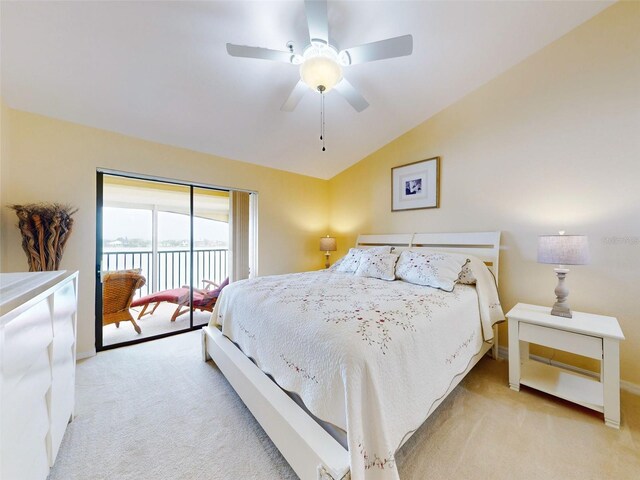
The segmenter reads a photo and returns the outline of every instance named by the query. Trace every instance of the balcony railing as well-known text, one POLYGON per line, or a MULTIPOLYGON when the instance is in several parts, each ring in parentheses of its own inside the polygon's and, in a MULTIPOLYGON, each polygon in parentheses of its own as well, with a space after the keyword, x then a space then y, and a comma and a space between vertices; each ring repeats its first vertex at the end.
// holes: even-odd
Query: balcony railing
MULTIPOLYGON (((136 298, 158 291, 176 288, 189 284, 190 278, 190 252, 186 250, 163 250, 157 252, 157 275, 154 271, 153 251, 118 251, 104 252, 101 268, 103 272, 108 271, 139 268, 147 280, 146 285, 136 292, 136 298)), ((228 249, 199 249, 194 251, 194 288, 203 288, 202 280, 205 279, 220 283, 228 276, 228 249)))

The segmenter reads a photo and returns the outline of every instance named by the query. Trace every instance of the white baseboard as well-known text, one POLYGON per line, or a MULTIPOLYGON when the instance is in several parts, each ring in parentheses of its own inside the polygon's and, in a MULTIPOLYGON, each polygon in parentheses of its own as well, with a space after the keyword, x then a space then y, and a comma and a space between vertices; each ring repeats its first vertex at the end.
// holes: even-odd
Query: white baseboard
MULTIPOLYGON (((597 373, 592 371, 540 356, 531 354, 530 358, 534 360, 565 369, 591 377, 600 377, 597 373)), ((621 379, 620 384, 621 389, 640 396, 640 385, 627 381, 621 379)), ((499 349, 499 358, 508 359, 508 347, 500 346, 499 349)))
POLYGON ((636 395, 640 396, 640 385, 629 382, 630 381, 621 380, 620 385, 621 385, 621 389, 629 392, 636 395))
POLYGON ((96 351, 95 348, 91 350, 86 352, 78 352, 76 355, 76 361, 81 360, 92 357, 96 355, 96 351))

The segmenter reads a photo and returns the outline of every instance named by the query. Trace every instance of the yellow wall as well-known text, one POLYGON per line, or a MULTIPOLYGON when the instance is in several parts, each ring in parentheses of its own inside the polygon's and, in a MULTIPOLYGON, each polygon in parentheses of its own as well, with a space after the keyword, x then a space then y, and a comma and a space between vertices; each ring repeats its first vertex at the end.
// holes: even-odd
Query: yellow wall
POLYGON ((74 226, 62 263, 62 268, 80 270, 78 334, 78 352, 90 352, 94 345, 94 315, 96 208, 96 169, 100 167, 214 185, 259 191, 259 272, 263 275, 322 268, 324 258, 318 248, 318 238, 328 232, 328 185, 327 181, 140 140, 125 136, 7 108, 2 105, 2 151, 0 175, 1 215, 1 267, 4 272, 27 270, 27 263, 16 224, 15 213, 5 206, 15 203, 47 201, 66 203, 79 207, 74 226))
MULTIPOLYGON (((342 252, 354 243, 357 233, 383 233, 499 230, 503 231, 500 290, 505 311, 519 301, 548 305, 553 304, 555 280, 552 266, 536 263, 537 235, 563 229, 570 233, 586 233, 589 237, 592 262, 589 266, 575 266, 569 275, 570 303, 574 309, 617 316, 627 338, 621 348, 622 378, 640 385, 640 98, 640 3, 622 3, 615 5, 448 108, 330 180, 331 226, 342 252), (441 155, 441 208, 390 213, 390 171, 393 166, 441 155)), ((571 358, 571 362, 587 367, 594 365, 571 358)), ((568 360, 556 353, 555 359, 568 360)), ((501 336, 506 342, 506 328, 501 336)))

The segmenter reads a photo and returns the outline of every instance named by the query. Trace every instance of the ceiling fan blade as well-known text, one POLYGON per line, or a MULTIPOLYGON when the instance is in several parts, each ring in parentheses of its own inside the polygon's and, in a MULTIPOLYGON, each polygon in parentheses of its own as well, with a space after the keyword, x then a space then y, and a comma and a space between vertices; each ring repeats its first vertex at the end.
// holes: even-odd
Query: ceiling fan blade
POLYGON ((348 60, 347 65, 351 65, 384 59, 410 55, 413 49, 413 39, 411 34, 370 43, 346 49, 339 53, 348 60))
POLYGON ((327 4, 326 0, 305 0, 305 10, 308 24, 309 34, 311 42, 318 40, 328 45, 328 27, 327 4))
POLYGON ((235 57, 240 57, 261 59, 291 63, 294 56, 291 52, 281 51, 258 47, 238 45, 227 43, 226 46, 228 54, 235 57))
POLYGON ((351 83, 346 80, 344 77, 338 84, 334 86, 334 89, 340 93, 347 101, 357 112, 361 112, 369 106, 369 104, 359 92, 355 89, 351 83))
POLYGON ((282 111, 290 112, 294 110, 306 92, 309 88, 301 79, 294 87, 288 98, 281 107, 282 111))

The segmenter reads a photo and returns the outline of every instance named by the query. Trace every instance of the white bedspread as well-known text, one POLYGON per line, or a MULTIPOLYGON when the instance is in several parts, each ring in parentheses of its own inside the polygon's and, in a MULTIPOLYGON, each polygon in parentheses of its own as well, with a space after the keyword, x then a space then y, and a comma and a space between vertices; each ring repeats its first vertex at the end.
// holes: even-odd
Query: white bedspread
POLYGON ((324 271, 256 278, 231 284, 223 292, 213 313, 211 323, 221 324, 223 334, 233 341, 284 389, 298 394, 314 415, 347 431, 352 479, 398 479, 394 455, 406 435, 422 425, 434 402, 445 394, 454 377, 464 371, 472 358, 481 348, 483 340, 492 338, 491 325, 503 317, 492 279, 481 274, 477 263, 474 272, 479 286, 457 285, 452 293, 398 281, 389 282, 347 274, 324 271))

